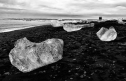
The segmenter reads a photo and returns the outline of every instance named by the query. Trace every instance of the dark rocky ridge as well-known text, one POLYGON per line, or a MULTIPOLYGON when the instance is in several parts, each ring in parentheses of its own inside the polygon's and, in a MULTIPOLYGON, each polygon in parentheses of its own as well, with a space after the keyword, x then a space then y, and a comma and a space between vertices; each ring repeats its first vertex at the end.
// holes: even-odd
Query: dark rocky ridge
POLYGON ((98 39, 96 35, 96 33, 98 29, 96 28, 84 28, 81 30, 68 33, 69 32, 64 31, 62 27, 58 27, 54 28, 53 27, 49 25, 44 25, 46 26, 42 26, 31 28, 20 30, 5 33, 1 33, 0 36, 0 81, 113 81, 125 81, 126 79, 126 56, 125 52, 126 48, 126 45, 120 45, 126 42, 126 30, 125 26, 115 26, 115 30, 116 29, 118 33, 118 37, 115 41, 107 42, 103 42, 98 39), (35 70, 28 73, 23 73, 19 71, 13 66, 10 63, 8 55, 10 51, 14 46, 14 42, 23 37, 27 37, 27 39, 33 42, 41 42, 47 39, 52 38, 58 38, 63 40, 64 44, 63 59, 55 63, 40 68, 35 70))

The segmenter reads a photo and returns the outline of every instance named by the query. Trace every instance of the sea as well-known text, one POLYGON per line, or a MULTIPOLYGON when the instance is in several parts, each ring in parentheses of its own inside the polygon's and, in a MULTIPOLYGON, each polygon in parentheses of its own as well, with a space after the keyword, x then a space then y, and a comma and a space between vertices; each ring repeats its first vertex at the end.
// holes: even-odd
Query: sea
POLYGON ((28 28, 37 26, 46 25, 50 24, 50 21, 48 20, 38 20, 34 19, 30 20, 31 19, 27 20, 29 19, 0 19, 0 33, 14 31, 14 30, 18 30, 28 28))

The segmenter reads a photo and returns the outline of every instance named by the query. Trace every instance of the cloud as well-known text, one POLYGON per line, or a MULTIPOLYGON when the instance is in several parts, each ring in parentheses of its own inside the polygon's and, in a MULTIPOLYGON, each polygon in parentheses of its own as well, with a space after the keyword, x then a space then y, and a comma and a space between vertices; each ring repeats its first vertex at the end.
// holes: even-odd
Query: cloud
POLYGON ((14 4, 15 2, 15 0, 0 0, 0 3, 7 4, 14 4))
POLYGON ((44 13, 50 14, 54 14, 53 16, 57 15, 59 16, 66 17, 64 16, 69 17, 67 16, 74 17, 83 17, 81 16, 85 17, 85 15, 92 16, 96 16, 100 15, 107 16, 115 16, 113 17, 117 16, 124 17, 124 16, 126 13, 126 0, 0 0, 0 8, 1 6, 0 10, 4 11, 4 10, 9 13, 11 13, 15 11, 16 13, 17 11, 22 12, 18 14, 23 14, 24 12, 24 14, 28 11, 31 13, 28 13, 32 15, 32 13, 38 15, 37 13, 41 14, 44 13))
POLYGON ((126 1, 122 0, 119 1, 119 0, 118 1, 114 0, 108 0, 110 1, 106 0, 105 1, 103 0, 90 0, 92 1, 88 0, 84 1, 80 0, 78 0, 82 2, 80 2, 70 3, 69 6, 70 6, 69 9, 76 11, 73 13, 84 14, 93 14, 91 13, 98 14, 107 14, 105 15, 111 14, 115 14, 113 13, 118 14, 126 14, 126 1))

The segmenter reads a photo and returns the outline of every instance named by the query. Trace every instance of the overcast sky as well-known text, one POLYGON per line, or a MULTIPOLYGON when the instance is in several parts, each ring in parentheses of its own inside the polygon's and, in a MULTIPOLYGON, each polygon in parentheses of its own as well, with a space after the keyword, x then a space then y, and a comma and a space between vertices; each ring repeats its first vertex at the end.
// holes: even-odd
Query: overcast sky
POLYGON ((126 0, 0 0, 0 17, 6 18, 9 17, 17 17, 21 18, 25 17, 46 18, 98 18, 99 16, 103 16, 103 18, 126 18, 126 0))

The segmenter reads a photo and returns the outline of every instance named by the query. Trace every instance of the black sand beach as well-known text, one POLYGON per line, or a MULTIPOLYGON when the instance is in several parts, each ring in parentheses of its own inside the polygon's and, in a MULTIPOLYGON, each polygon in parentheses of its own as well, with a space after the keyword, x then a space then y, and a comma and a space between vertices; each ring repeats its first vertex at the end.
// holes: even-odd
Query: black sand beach
POLYGON ((84 28, 81 30, 68 33, 69 32, 64 31, 62 27, 57 27, 55 28, 50 25, 43 25, 45 26, 40 26, 31 28, 13 31, 4 33, 0 33, 0 81, 125 81, 126 79, 126 45, 123 43, 126 43, 126 27, 124 26, 114 26, 118 33, 118 36, 116 40, 110 42, 106 42, 100 41, 96 35, 96 31, 97 32, 99 28, 84 28), (16 41, 21 38, 23 38, 25 37, 32 42, 34 42, 38 43, 50 38, 58 38, 63 40, 64 42, 63 55, 63 59, 57 62, 40 68, 33 71, 27 73, 23 73, 18 70, 13 66, 11 64, 8 56, 10 51, 14 46, 15 41, 16 41))

